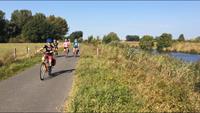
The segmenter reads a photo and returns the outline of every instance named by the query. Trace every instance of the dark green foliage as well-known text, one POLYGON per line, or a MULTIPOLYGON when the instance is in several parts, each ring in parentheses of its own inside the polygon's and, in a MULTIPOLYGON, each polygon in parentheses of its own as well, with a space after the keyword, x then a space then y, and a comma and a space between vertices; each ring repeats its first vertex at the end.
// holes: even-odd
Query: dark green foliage
POLYGON ((6 31, 7 29, 7 34, 8 34, 10 38, 16 37, 18 33, 19 34, 20 34, 20 30, 16 23, 12 22, 8 22, 7 28, 6 31))
POLYGON ((157 48, 160 52, 163 48, 170 47, 172 44, 172 35, 168 33, 163 33, 162 35, 156 38, 157 44, 157 48))
POLYGON ((6 42, 6 26, 5 13, 4 12, 0 10, 0 42, 6 42))
POLYGON ((127 35, 126 37, 126 41, 139 41, 139 38, 141 38, 137 35, 127 35))
POLYGON ((185 41, 184 35, 182 34, 181 33, 178 39, 178 41, 185 41))
POLYGON ((107 44, 113 41, 119 41, 120 40, 117 34, 113 32, 108 33, 110 34, 104 36, 102 41, 107 44))
POLYGON ((15 35, 20 35, 21 32, 24 26, 32 17, 32 12, 29 10, 16 10, 12 13, 11 18, 11 22, 15 24, 19 29, 18 33, 17 31, 15 35))
POLYGON ((47 17, 43 14, 41 13, 37 13, 34 15, 31 14, 33 13, 29 10, 16 10, 12 13, 10 22, 4 18, 5 14, 4 12, 0 10, 0 42, 45 42, 45 40, 49 37, 51 37, 57 39, 62 39, 66 34, 68 31, 68 25, 65 19, 64 19, 60 17, 56 17, 53 15, 47 17))
POLYGON ((144 35, 141 39, 139 43, 139 45, 141 49, 150 50, 153 48, 154 42, 153 36, 148 35, 144 35))
POLYGON ((32 42, 44 42, 47 38, 51 36, 52 33, 51 32, 52 27, 51 24, 49 24, 46 20, 46 19, 45 15, 41 13, 37 13, 37 14, 33 16, 33 17, 24 27, 24 28, 22 32, 23 36, 25 39, 26 40, 30 40, 32 42))
POLYGON ((66 33, 67 31, 68 33, 69 27, 68 29, 68 25, 66 21, 66 20, 60 17, 56 17, 53 15, 52 15, 48 17, 47 18, 48 23, 50 23, 52 27, 51 32, 52 33, 52 37, 56 38, 57 39, 62 39, 66 33))
POLYGON ((74 39, 78 39, 79 42, 82 42, 83 40, 82 36, 83 38, 83 32, 81 31, 75 31, 71 33, 69 37, 68 35, 68 37, 72 43, 74 40, 74 39))

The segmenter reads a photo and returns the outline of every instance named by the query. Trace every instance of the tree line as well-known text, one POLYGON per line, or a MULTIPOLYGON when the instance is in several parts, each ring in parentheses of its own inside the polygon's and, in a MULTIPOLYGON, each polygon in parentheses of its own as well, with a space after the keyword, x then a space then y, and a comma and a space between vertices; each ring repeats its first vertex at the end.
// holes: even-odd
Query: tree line
POLYGON ((67 21, 61 17, 57 17, 53 15, 47 16, 45 14, 41 13, 36 13, 34 16, 30 10, 17 10, 13 11, 11 15, 11 19, 9 20, 5 18, 5 11, 4 13, 1 9, 0 11, 0 43, 11 42, 45 42, 48 37, 51 37, 57 39, 63 39, 69 29, 67 21))
MULTIPOLYGON (((148 50, 152 50, 154 46, 155 47, 156 47, 158 51, 162 51, 163 49, 171 46, 173 42, 180 42, 189 41, 196 42, 200 41, 200 37, 198 37, 194 39, 189 40, 185 40, 185 38, 183 34, 180 34, 179 38, 174 40, 172 34, 168 33, 164 33, 159 36, 154 37, 150 35, 145 35, 140 38, 138 35, 127 35, 126 37, 126 41, 139 41, 139 46, 141 49, 148 50)), ((94 44, 95 45, 102 42, 102 43, 107 44, 114 41, 120 41, 120 39, 117 34, 118 33, 111 32, 106 35, 105 34, 101 40, 97 35, 96 39, 94 36, 89 36, 87 40, 85 40, 85 42, 94 44)))

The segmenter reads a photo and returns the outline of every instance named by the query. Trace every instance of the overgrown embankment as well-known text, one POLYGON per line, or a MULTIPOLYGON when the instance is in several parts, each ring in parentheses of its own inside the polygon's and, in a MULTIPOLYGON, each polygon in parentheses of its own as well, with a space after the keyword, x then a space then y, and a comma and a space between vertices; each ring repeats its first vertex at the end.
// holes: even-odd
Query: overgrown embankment
POLYGON ((128 48, 123 45, 113 44, 113 46, 104 45, 100 46, 99 55, 97 58, 96 53, 96 48, 91 45, 82 45, 81 51, 81 55, 76 71, 75 80, 71 94, 71 98, 67 101, 65 111, 76 112, 123 112, 128 112, 132 111, 139 112, 145 112, 150 111, 159 112, 164 111, 169 112, 176 111, 200 111, 200 94, 198 93, 199 89, 200 73, 200 68, 199 64, 188 64, 178 60, 165 56, 157 55, 153 55, 147 52, 128 48))
POLYGON ((200 48, 200 43, 198 42, 176 42, 172 44, 172 46, 165 49, 163 50, 166 51, 181 52, 195 54, 200 54, 200 50, 199 46, 200 48))

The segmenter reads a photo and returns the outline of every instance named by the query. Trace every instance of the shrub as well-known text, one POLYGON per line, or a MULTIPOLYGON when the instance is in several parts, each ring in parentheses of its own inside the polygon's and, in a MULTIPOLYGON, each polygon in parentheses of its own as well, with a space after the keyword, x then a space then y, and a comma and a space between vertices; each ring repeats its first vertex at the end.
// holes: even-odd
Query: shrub
POLYGON ((156 38, 157 44, 157 50, 161 51, 162 50, 164 49, 162 48, 170 47, 172 44, 172 35, 167 33, 163 33, 162 35, 156 38))
POLYGON ((108 43, 112 42, 113 41, 119 41, 120 40, 116 33, 112 32, 109 33, 109 34, 103 37, 103 42, 107 44, 108 43))
POLYGON ((139 45, 141 49, 150 50, 153 48, 154 42, 153 44, 154 40, 153 42, 153 37, 149 35, 144 35, 141 39, 139 45))
POLYGON ((89 44, 93 39, 93 36, 89 36, 87 41, 88 41, 89 44))

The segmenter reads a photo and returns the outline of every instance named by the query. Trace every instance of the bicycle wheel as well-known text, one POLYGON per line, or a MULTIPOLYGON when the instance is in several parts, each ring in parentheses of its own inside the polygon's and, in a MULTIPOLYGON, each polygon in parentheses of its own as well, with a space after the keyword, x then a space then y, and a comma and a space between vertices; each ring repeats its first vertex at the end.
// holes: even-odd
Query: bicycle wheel
POLYGON ((43 80, 44 80, 44 79, 46 72, 46 68, 45 63, 42 63, 40 67, 40 79, 43 80))
POLYGON ((51 76, 52 68, 50 65, 48 68, 48 75, 51 76))

